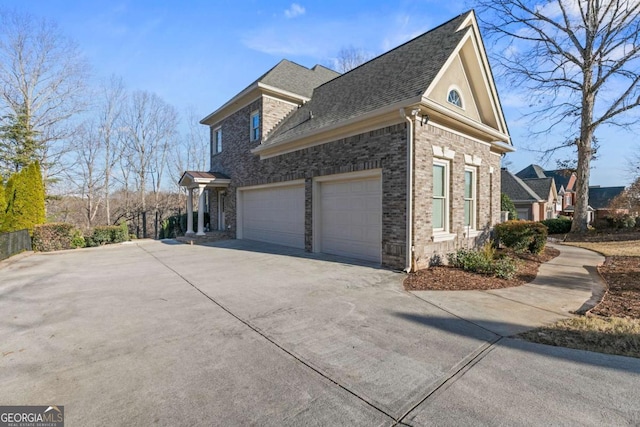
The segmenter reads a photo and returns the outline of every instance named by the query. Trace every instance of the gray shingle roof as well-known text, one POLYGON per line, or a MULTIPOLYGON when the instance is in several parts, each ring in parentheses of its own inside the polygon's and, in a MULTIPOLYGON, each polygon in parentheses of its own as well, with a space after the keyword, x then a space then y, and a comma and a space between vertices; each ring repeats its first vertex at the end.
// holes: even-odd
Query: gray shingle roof
POLYGON ((595 209, 605 209, 609 207, 614 198, 621 194, 625 188, 624 186, 610 187, 589 187, 589 205, 595 209))
POLYGON ((312 97, 313 89, 339 76, 339 73, 322 66, 317 65, 310 69, 285 59, 284 59, 251 84, 250 86, 258 82, 262 83, 309 98, 312 97))
POLYGON ((501 169, 501 192, 507 194, 512 201, 527 201, 536 202, 542 200, 546 200, 546 198, 541 197, 534 191, 521 179, 512 173, 505 169, 501 169))
POLYGON ((547 200, 548 197, 552 189, 554 182, 553 178, 534 178, 532 179, 521 179, 525 184, 538 195, 547 200))
POLYGON ((544 170, 539 165, 531 164, 517 173, 516 176, 522 179, 543 178, 553 178, 557 189, 564 187, 566 191, 573 172, 569 169, 549 170, 544 170))
POLYGON ((316 88, 313 92, 311 100, 295 111, 263 142, 266 145, 301 136, 308 132, 336 124, 357 117, 384 107, 420 96, 425 92, 463 37, 467 31, 456 31, 471 12, 467 12, 416 38, 316 88))
POLYGON ((521 170, 515 174, 518 178, 524 179, 545 178, 546 176, 542 167, 538 165, 532 164, 521 170))
POLYGON ((545 176, 553 178, 555 181, 557 188, 563 187, 567 190, 573 190, 572 188, 568 188, 568 185, 573 172, 569 169, 560 169, 558 170, 550 170, 544 171, 545 176))

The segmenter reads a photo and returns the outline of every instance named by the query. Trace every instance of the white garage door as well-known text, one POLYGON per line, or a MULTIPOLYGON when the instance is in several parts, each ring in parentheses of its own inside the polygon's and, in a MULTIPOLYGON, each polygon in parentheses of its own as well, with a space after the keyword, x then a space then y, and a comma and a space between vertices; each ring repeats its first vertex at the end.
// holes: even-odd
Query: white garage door
POLYGON ((242 238, 300 248, 304 248, 304 231, 305 190, 303 185, 291 186, 245 190, 241 191, 242 203, 242 238))
POLYGON ((320 231, 320 248, 321 252, 372 261, 381 262, 382 207, 381 184, 380 177, 343 181, 335 181, 321 182, 320 187, 321 212, 320 231))

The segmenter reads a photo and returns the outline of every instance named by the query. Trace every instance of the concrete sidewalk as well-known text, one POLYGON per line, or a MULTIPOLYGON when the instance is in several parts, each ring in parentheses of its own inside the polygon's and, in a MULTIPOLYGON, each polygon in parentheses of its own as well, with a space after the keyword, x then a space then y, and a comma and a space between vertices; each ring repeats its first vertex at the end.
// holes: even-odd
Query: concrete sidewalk
POLYGON ((517 287, 483 291, 418 291, 412 292, 421 299, 446 311, 502 336, 510 336, 572 316, 576 312, 585 311, 599 300, 606 286, 595 269, 605 261, 603 256, 591 251, 571 246, 557 245, 548 245, 560 250, 560 255, 554 259, 541 265, 537 278, 533 282, 517 287))

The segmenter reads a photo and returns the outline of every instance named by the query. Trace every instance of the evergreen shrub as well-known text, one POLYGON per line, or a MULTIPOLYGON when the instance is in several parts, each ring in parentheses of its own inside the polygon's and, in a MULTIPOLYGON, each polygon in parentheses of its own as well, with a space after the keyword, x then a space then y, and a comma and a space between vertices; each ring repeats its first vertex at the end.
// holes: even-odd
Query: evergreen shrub
POLYGON ((539 254, 544 250, 548 233, 547 227, 542 223, 531 221, 508 221, 497 225, 494 229, 497 240, 506 247, 511 248, 517 252, 523 252, 527 251, 535 254, 539 254))

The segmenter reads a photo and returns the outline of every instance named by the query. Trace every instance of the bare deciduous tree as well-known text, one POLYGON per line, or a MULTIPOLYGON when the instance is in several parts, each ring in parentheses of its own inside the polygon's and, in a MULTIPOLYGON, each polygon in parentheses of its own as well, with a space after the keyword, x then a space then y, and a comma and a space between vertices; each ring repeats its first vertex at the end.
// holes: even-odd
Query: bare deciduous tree
POLYGON ((532 114, 538 123, 548 124, 543 131, 562 129, 568 134, 563 145, 575 147, 577 151, 577 193, 572 232, 582 232, 587 229, 590 164, 594 151, 594 135, 600 126, 606 124, 629 126, 637 121, 629 112, 640 104, 640 3, 636 0, 565 0, 543 1, 509 0, 478 0, 480 18, 488 36, 497 43, 492 55, 508 78, 510 85, 527 90, 527 97, 536 101, 532 114))
POLYGON ((62 157, 67 151, 64 143, 71 135, 75 128, 69 119, 82 111, 85 105, 85 83, 88 73, 88 66, 76 45, 68 38, 64 36, 56 24, 45 20, 39 20, 28 14, 0 10, 0 116, 26 117, 27 133, 33 132, 38 143, 39 151, 38 156, 41 161, 44 178, 50 178, 64 171, 62 157))
POLYGON ((147 212, 146 195, 148 184, 148 175, 150 175, 154 197, 154 212, 158 211, 158 199, 169 148, 175 137, 178 120, 178 114, 174 107, 168 104, 155 94, 144 91, 136 91, 131 96, 123 115, 124 139, 130 165, 135 174, 141 212, 143 216, 143 237, 146 237, 146 216, 147 212))
POLYGON ((108 82, 102 85, 100 91, 101 105, 98 110, 98 115, 100 135, 103 146, 104 156, 104 188, 105 210, 106 220, 107 224, 111 224, 111 214, 110 197, 112 181, 111 179, 113 169, 120 159, 122 151, 120 121, 121 123, 122 108, 126 99, 126 94, 123 82, 121 78, 115 76, 111 76, 108 82))
POLYGON ((84 217, 86 227, 90 228, 94 225, 94 220, 103 200, 103 192, 105 172, 102 166, 102 158, 104 149, 104 145, 100 136, 100 132, 92 122, 88 121, 80 126, 74 136, 72 142, 75 155, 75 164, 69 170, 68 177, 70 181, 76 184, 79 194, 85 202, 83 209, 85 213, 84 217))
POLYGON ((370 60, 373 57, 369 53, 362 49, 352 46, 348 46, 340 49, 336 57, 333 61, 335 67, 338 72, 343 73, 347 72, 370 60))

